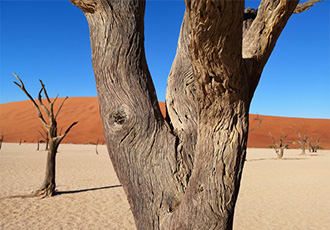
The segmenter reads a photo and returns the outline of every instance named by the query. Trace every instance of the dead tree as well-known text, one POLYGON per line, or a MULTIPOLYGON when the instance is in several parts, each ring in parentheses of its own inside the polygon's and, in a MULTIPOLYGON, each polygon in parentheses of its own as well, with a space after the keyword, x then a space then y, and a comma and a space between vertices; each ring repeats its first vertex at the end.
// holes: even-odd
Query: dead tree
POLYGON ((36 151, 39 151, 40 145, 40 141, 41 140, 37 139, 37 147, 36 151))
MULTIPOLYGON (((49 143, 49 138, 48 131, 47 130, 43 128, 44 133, 43 133, 38 130, 39 134, 41 135, 44 140, 46 144, 45 149, 47 152, 49 143)), ((61 135, 61 131, 59 134, 61 135)))
POLYGON ((124 1, 118 0, 71 0, 71 2, 82 10, 89 24, 93 67, 106 142, 114 168, 125 191, 138 229, 180 229, 184 230, 205 229, 232 229, 234 210, 240 185, 240 181, 246 154, 249 107, 264 67, 275 46, 276 42, 290 17, 297 7, 298 0, 287 1, 262 0, 253 17, 247 17, 248 23, 244 23, 244 1, 210 0, 186 0, 186 10, 181 28, 176 55, 168 78, 166 98, 167 116, 165 120, 162 116, 145 57, 144 44, 144 23, 145 1, 141 0, 124 1))
POLYGON ((317 150, 322 148, 319 146, 323 143, 320 141, 322 139, 319 137, 317 137, 315 142, 311 142, 310 140, 311 150, 311 152, 316 153, 317 153, 317 150))
POLYGON ((300 155, 306 155, 305 150, 305 145, 307 142, 308 136, 307 138, 307 134, 305 131, 304 138, 301 134, 300 131, 296 131, 297 134, 299 138, 297 141, 301 146, 302 152, 300 155))
POLYGON ((257 129, 260 129, 261 127, 262 120, 259 116, 258 113, 255 119, 254 117, 254 120, 258 121, 258 126, 254 127, 249 129, 249 133, 257 129))
POLYGON ((272 145, 270 147, 274 149, 277 155, 278 160, 279 159, 282 159, 284 154, 284 150, 288 148, 288 146, 293 142, 288 142, 284 143, 284 141, 287 137, 287 135, 283 136, 281 136, 277 143, 272 135, 269 131, 269 135, 271 136, 272 141, 272 145))
POLYGON ((95 150, 97 155, 99 154, 98 151, 97 147, 98 148, 99 139, 97 139, 95 150))
POLYGON ((0 149, 1 151, 3 140, 4 142, 4 135, 2 133, 0 140, 0 149))
POLYGON ((308 149, 311 154, 312 151, 312 147, 311 138, 307 136, 306 142, 307 142, 308 149))
POLYGON ((54 194, 56 186, 55 179, 55 172, 56 154, 59 146, 61 142, 65 137, 71 129, 78 122, 73 122, 62 135, 57 135, 57 118, 64 104, 68 97, 64 98, 56 113, 54 110, 54 104, 58 98, 58 94, 52 101, 48 95, 45 86, 41 80, 39 80, 41 84, 41 89, 38 95, 39 106, 32 97, 27 91, 21 79, 14 73, 15 76, 20 83, 14 82, 27 96, 31 101, 36 109, 39 119, 46 129, 48 134, 49 143, 49 147, 47 157, 46 172, 44 182, 39 190, 35 191, 34 195, 44 197, 51 196, 54 194), (45 105, 42 99, 42 92, 44 93, 48 106, 45 105), (47 121, 41 111, 40 106, 46 115, 47 121))

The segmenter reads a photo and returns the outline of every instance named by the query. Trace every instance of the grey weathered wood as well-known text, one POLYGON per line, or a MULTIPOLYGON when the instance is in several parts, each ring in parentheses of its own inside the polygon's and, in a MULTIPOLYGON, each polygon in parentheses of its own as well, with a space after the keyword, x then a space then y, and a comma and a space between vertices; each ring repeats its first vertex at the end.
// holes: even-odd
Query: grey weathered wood
POLYGON ((246 152, 249 106, 263 69, 287 21, 297 6, 298 1, 279 1, 263 0, 258 10, 244 10, 244 1, 204 0, 186 0, 186 10, 179 37, 177 51, 168 80, 166 98, 167 116, 165 121, 160 112, 154 88, 146 62, 144 50, 144 16, 145 2, 137 0, 127 1, 117 0, 70 0, 83 11, 89 24, 93 64, 101 114, 107 146, 112 163, 127 195, 138 229, 181 229, 185 230, 200 229, 232 229, 234 210, 239 188, 246 152))

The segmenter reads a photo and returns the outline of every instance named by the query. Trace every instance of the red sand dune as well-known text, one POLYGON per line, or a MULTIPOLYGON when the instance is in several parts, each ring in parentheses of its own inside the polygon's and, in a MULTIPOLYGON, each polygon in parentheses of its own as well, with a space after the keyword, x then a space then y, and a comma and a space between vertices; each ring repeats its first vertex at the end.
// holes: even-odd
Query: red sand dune
MULTIPOLYGON (((271 132, 276 139, 283 135, 288 135, 287 141, 297 141, 297 136, 294 130, 300 130, 302 134, 306 131, 313 140, 320 135, 322 143, 322 148, 330 149, 330 119, 313 119, 264 116, 258 115, 262 120, 262 124, 260 129, 256 129, 249 134, 248 147, 261 148, 267 148, 272 144, 271 139, 268 133, 271 132)), ((104 143, 104 138, 101 120, 99 114, 97 97, 79 97, 75 98, 69 98, 64 105, 61 112, 58 117, 58 128, 64 132, 67 127, 74 121, 80 122, 74 126, 62 143, 74 143, 78 144, 91 143, 96 143, 99 138, 99 143, 104 143)), ((15 102, 0 104, 0 135, 4 134, 4 142, 18 142, 21 140, 27 142, 35 142, 42 137, 37 131, 42 131, 42 124, 38 118, 34 107, 30 101, 15 102)), ((250 117, 250 128, 258 127, 258 121, 254 119, 257 117, 253 113, 250 117)), ((160 106, 163 114, 165 114, 165 104, 160 101, 160 106)), ((298 144, 292 144, 291 148, 298 148, 298 144)), ((60 104, 63 98, 59 98, 57 104, 60 104)))

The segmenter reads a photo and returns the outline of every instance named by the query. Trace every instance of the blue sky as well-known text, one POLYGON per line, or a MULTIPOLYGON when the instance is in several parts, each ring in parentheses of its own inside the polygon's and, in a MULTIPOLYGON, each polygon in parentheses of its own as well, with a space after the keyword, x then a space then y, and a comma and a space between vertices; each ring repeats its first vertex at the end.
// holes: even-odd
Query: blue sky
MULTIPOLYGON (((64 97, 96 96, 96 91, 91 61, 91 56, 88 26, 86 19, 80 10, 72 5, 69 1, 8 1, 0 0, 0 37, 0 103, 27 100, 26 96, 13 84, 14 77, 11 73, 16 72, 23 80, 27 88, 33 96, 37 96, 39 90, 38 79, 42 79, 46 85, 49 95, 54 96, 58 93, 64 97)), ((276 46, 266 66, 252 102, 250 112, 264 115, 315 118, 330 118, 330 58, 329 19, 330 2, 326 0, 317 4, 308 11, 292 16, 278 41, 276 46)), ((185 6, 183 1, 154 1, 147 1, 145 21, 145 41, 147 61, 153 78, 159 100, 164 102, 167 78, 176 50, 177 41, 185 6)), ((246 6, 256 7, 260 1, 247 1, 246 6)))

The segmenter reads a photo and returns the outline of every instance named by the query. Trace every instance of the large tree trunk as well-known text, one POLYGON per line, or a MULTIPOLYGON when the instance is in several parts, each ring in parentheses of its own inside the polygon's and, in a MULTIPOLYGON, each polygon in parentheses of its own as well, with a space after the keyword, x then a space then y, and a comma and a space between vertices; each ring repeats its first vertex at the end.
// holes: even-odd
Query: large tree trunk
POLYGON ((186 1, 187 8, 182 25, 176 55, 168 81, 168 89, 166 95, 166 103, 168 115, 165 121, 161 115, 154 88, 145 59, 144 46, 144 14, 145 2, 138 0, 127 1, 91 0, 70 0, 84 12, 89 24, 93 64, 101 114, 107 146, 112 163, 127 196, 138 229, 178 229, 182 230, 203 229, 232 229, 234 210, 246 153, 249 106, 263 68, 273 48, 280 33, 298 1, 283 2, 266 0, 262 1, 261 8, 263 15, 254 17, 244 24, 244 38, 243 40, 244 1, 186 1))

